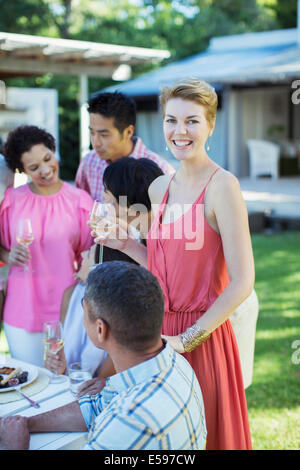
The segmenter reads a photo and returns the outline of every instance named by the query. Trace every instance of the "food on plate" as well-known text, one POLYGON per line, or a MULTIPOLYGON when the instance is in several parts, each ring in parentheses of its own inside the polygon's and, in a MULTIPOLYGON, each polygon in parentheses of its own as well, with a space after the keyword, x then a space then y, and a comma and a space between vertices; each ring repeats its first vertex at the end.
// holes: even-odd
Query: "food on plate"
POLYGON ((10 387, 18 385, 27 382, 28 378, 28 373, 27 371, 23 371, 20 369, 14 369, 8 376, 4 377, 0 375, 0 387, 1 389, 10 387))
POLYGON ((5 385, 10 379, 14 377, 20 372, 21 372, 21 368, 17 368, 19 369, 13 369, 15 370, 8 375, 1 381, 1 385, 5 385))
POLYGON ((27 371, 23 371, 19 374, 18 374, 16 378, 18 379, 20 384, 25 383, 28 379, 28 373, 27 371))
POLYGON ((15 372, 15 368, 11 367, 7 367, 5 366, 1 368, 0 369, 0 374, 11 374, 14 370, 15 372))
POLYGON ((19 385, 19 380, 17 378, 13 378, 11 379, 7 382, 8 384, 8 386, 14 386, 19 385))

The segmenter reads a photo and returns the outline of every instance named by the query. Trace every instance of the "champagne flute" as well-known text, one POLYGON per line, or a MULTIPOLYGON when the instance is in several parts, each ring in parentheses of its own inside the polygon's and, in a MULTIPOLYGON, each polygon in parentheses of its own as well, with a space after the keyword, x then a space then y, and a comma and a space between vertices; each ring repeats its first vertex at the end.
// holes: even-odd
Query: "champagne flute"
MULTIPOLYGON (((64 344, 63 333, 63 329, 62 325, 60 321, 51 321, 44 323, 43 328, 44 355, 44 362, 46 358, 46 353, 49 352, 55 355, 63 348, 64 344)), ((49 383, 62 383, 67 379, 63 376, 56 373, 52 373, 52 377, 49 383)))
MULTIPOLYGON (((89 225, 92 229, 93 231, 96 230, 97 224, 100 221, 101 209, 102 204, 100 200, 96 199, 97 200, 94 200, 93 206, 91 211, 89 221, 89 225)), ((100 257, 103 257, 103 248, 100 244, 100 257)), ((89 268, 89 270, 92 270, 97 264, 93 263, 89 268)))
POLYGON ((98 200, 95 200, 93 205, 92 210, 90 214, 89 224, 92 228, 95 226, 96 226, 100 219, 101 207, 102 203, 98 200))
MULTIPOLYGON (((20 219, 18 222, 16 239, 18 243, 28 248, 31 243, 33 242, 34 238, 31 221, 28 217, 24 219, 20 219)), ((24 270, 25 272, 29 272, 29 270, 28 265, 24 265, 24 270)))
MULTIPOLYGON (((109 234, 116 225, 110 218, 114 215, 115 209, 113 203, 102 203, 98 201, 95 201, 93 207, 90 218, 90 225, 95 232, 97 232, 97 237, 101 236, 105 237, 109 234)), ((99 264, 102 264, 103 260, 103 246, 104 245, 100 244, 100 255, 99 264)))

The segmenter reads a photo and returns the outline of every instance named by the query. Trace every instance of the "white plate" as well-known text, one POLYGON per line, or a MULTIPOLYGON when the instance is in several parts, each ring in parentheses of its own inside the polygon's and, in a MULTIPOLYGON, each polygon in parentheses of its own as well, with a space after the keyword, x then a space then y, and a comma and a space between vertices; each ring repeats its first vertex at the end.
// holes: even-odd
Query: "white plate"
MULTIPOLYGON (((0 368, 4 367, 4 366, 17 368, 21 368, 23 370, 20 372, 27 371, 28 373, 28 377, 27 381, 17 386, 12 386, 4 388, 0 388, 0 393, 2 392, 6 392, 14 390, 17 387, 23 387, 28 385, 34 381, 37 378, 38 374, 38 368, 35 366, 30 364, 24 363, 21 361, 9 358, 5 358, 4 362, 2 357, 0 363, 0 368)), ((4 378, 8 375, 0 373, 0 375, 4 378)))

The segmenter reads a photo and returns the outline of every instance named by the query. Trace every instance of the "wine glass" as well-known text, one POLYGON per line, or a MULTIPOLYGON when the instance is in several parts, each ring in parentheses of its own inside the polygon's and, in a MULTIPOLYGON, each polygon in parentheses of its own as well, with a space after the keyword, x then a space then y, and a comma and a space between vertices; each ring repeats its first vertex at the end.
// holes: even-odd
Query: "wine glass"
POLYGON ((96 226, 100 219, 101 209, 102 204, 99 200, 95 200, 90 214, 89 225, 93 228, 96 226))
MULTIPOLYGON (((30 247, 28 246, 33 242, 34 238, 31 221, 28 217, 24 219, 20 219, 18 222, 16 238, 17 242, 22 245, 26 247, 30 247)), ((28 265, 24 265, 24 270, 25 272, 29 272, 29 270, 28 265)))
MULTIPOLYGON (((44 323, 43 328, 44 355, 44 362, 46 357, 46 353, 49 352, 54 355, 58 353, 62 349, 64 345, 63 333, 63 329, 62 325, 60 321, 51 321, 44 323)), ((63 383, 66 379, 65 377, 54 372, 51 378, 50 383, 63 383)))
MULTIPOLYGON (((111 218, 115 215, 115 209, 113 203, 102 203, 98 201, 95 201, 92 210, 90 217, 89 224, 94 231, 96 232, 98 237, 100 236, 105 237, 109 234, 116 225, 111 218)), ((99 264, 102 264, 103 260, 103 246, 104 245, 100 244, 100 255, 99 264)))

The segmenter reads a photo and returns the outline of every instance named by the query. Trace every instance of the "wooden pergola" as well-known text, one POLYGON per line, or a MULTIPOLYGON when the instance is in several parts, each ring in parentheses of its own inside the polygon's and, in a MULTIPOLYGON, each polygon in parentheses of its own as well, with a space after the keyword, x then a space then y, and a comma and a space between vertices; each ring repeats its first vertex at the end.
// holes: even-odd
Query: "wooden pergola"
POLYGON ((159 62, 169 57, 170 53, 166 50, 160 50, 83 41, 71 40, 0 32, 0 79, 19 76, 30 76, 50 73, 54 74, 78 76, 80 83, 80 140, 81 144, 80 155, 84 155, 89 147, 88 116, 86 105, 88 98, 88 77, 111 78, 118 80, 126 80, 130 78, 132 65, 159 62))

